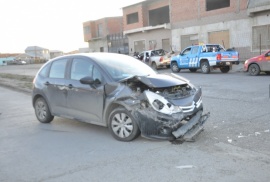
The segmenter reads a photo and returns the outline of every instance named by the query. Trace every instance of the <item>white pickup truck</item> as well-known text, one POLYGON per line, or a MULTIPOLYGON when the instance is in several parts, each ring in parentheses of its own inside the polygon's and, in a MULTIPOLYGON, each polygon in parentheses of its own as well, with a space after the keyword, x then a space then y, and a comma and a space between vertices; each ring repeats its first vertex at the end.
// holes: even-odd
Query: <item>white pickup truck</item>
POLYGON ((154 69, 156 69, 156 70, 163 67, 170 68, 170 53, 162 49, 157 49, 159 50, 152 50, 144 51, 137 55, 136 58, 144 62, 150 66, 154 69))

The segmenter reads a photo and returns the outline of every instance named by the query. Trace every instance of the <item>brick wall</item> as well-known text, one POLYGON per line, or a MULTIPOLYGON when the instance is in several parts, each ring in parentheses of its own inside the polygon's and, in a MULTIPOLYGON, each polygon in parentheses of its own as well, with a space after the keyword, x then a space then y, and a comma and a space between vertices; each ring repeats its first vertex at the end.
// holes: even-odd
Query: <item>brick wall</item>
POLYGON ((103 34, 102 36, 103 38, 110 34, 112 34, 119 33, 123 31, 123 26, 122 24, 123 20, 122 16, 120 17, 110 17, 97 20, 85 22, 83 23, 83 27, 85 27, 89 26, 91 32, 88 34, 84 34, 84 41, 86 42, 90 41, 90 40, 98 37, 98 25, 101 24, 102 24, 103 30, 103 34))
MULTIPOLYGON (((123 8, 123 25, 124 31, 141 28, 149 26, 149 22, 148 21, 149 17, 148 14, 149 10, 157 9, 169 5, 169 0, 158 0, 154 1, 144 2, 126 7, 123 8), (136 23, 131 24, 127 24, 127 15, 134 13, 135 13, 138 12, 139 21, 136 23)), ((162 16, 161 14, 160 16, 162 16)))
POLYGON ((187 1, 171 0, 171 15, 172 13, 171 19, 171 23, 175 23, 197 19, 198 20, 209 17, 215 17, 219 16, 222 21, 222 15, 227 14, 234 14, 247 9, 247 4, 248 0, 230 0, 230 7, 224 8, 208 11, 206 11, 206 0, 191 0, 187 1))
POLYGON ((114 34, 118 33, 123 32, 123 17, 115 17, 113 18, 107 18, 107 23, 106 21, 107 27, 106 25, 107 31, 107 33, 110 34, 114 34))

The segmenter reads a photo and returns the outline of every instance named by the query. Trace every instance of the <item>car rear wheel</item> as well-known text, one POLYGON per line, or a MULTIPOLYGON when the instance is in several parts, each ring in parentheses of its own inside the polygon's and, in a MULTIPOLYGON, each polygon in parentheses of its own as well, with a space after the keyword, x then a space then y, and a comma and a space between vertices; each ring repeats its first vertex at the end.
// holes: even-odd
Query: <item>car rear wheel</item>
POLYGON ((173 64, 172 62, 171 68, 172 72, 176 73, 180 71, 180 70, 176 62, 174 62, 173 64))
POLYGON ((210 73, 210 66, 208 62, 209 61, 205 61, 201 63, 201 69, 202 73, 206 74, 210 73))
POLYGON ((35 101, 34 105, 35 111, 35 112, 37 119, 42 123, 50 123, 54 118, 54 116, 52 116, 48 106, 44 98, 40 97, 35 101))
POLYGON ((260 71, 260 69, 258 65, 256 64, 251 64, 248 69, 249 74, 253 76, 255 76, 259 75, 260 71))
POLYGON ((114 138, 120 141, 131 141, 138 137, 140 133, 140 131, 136 122, 129 112, 124 108, 122 107, 118 107, 112 111, 109 117, 109 129, 114 138))
POLYGON ((220 70, 222 73, 228 73, 230 69, 230 67, 228 66, 224 67, 221 67, 220 70))
POLYGON ((195 68, 190 68, 190 70, 189 68, 190 72, 196 72, 198 70, 195 68))

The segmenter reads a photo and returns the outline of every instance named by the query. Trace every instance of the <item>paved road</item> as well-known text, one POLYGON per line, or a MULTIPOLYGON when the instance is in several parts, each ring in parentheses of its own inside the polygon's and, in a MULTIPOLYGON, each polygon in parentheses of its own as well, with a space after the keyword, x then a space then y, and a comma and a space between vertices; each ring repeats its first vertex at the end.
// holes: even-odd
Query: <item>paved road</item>
MULTIPOLYGON (((156 141, 140 138, 128 143, 115 141, 106 128, 101 127, 66 119, 57 118, 50 124, 40 124, 35 117, 31 103, 31 99, 29 95, 0 87, 0 180, 9 182, 18 181, 49 181, 131 181, 182 181, 195 182, 199 181, 216 182, 226 182, 230 181, 245 182, 253 181, 268 182, 270 178, 270 106, 269 91, 270 77, 265 75, 254 77, 248 76, 242 72, 233 71, 227 74, 222 74, 218 71, 208 75, 197 73, 190 73, 186 70, 179 73, 190 80, 196 85, 202 86, 203 90, 205 111, 211 111, 211 116, 206 125, 205 130, 194 143, 185 143, 181 145, 173 145, 166 141, 156 141)), ((167 68, 159 72, 170 72, 167 68)))

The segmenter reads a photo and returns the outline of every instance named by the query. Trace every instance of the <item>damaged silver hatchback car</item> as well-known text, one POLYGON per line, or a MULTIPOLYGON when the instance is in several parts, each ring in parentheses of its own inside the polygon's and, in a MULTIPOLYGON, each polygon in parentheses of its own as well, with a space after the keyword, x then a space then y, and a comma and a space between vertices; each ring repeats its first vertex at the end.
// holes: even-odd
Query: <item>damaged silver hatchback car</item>
POLYGON ((124 55, 111 53, 90 53, 84 54, 69 55, 53 59, 44 64, 35 77, 32 97, 32 101, 37 119, 43 123, 50 123, 56 116, 68 118, 103 126, 108 127, 114 138, 121 141, 130 141, 141 135, 148 138, 164 139, 172 141, 176 140, 187 141, 193 140, 195 136, 203 130, 203 125, 209 116, 209 114, 203 115, 202 94, 201 89, 194 86, 185 79, 175 74, 158 74, 147 65, 132 57, 124 55))

